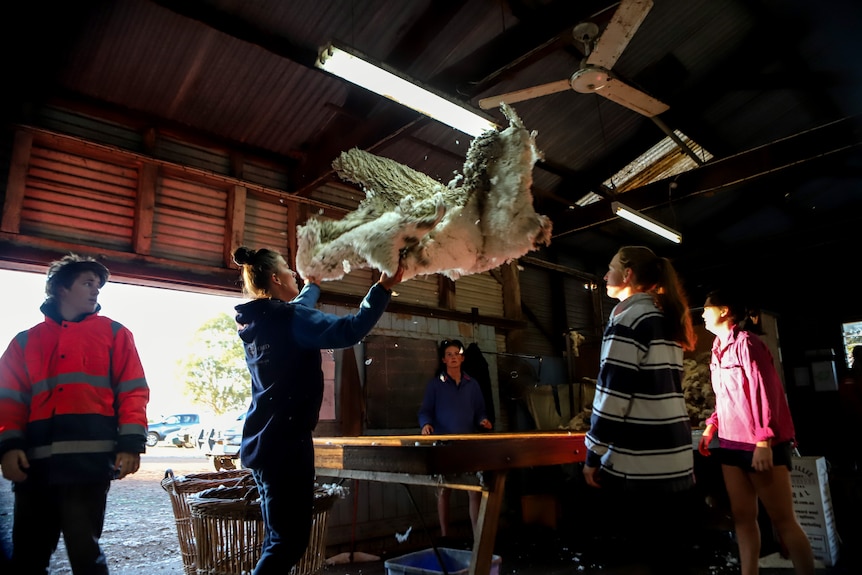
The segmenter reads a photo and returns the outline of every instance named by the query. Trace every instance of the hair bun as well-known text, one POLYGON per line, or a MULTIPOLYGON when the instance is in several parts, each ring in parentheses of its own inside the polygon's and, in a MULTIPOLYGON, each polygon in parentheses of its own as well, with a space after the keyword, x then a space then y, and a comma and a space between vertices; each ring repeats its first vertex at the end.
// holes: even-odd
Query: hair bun
POLYGON ((233 255, 233 259, 236 264, 241 265, 250 264, 254 256, 254 251, 245 246, 241 246, 235 250, 233 255))

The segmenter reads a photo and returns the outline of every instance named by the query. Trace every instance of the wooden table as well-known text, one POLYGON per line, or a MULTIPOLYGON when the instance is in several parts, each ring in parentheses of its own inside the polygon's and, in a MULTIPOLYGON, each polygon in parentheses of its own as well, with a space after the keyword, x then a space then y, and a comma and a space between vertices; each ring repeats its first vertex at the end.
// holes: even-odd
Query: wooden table
POLYGON ((469 573, 473 575, 487 575, 490 571, 499 517, 502 506, 506 474, 511 469, 581 462, 585 460, 584 433, 562 431, 523 433, 487 433, 464 435, 429 435, 334 437, 319 437, 314 439, 316 469, 319 476, 358 479, 416 485, 440 486, 469 491, 480 491, 482 495, 469 573), (481 483, 474 473, 480 471, 482 478, 481 483))

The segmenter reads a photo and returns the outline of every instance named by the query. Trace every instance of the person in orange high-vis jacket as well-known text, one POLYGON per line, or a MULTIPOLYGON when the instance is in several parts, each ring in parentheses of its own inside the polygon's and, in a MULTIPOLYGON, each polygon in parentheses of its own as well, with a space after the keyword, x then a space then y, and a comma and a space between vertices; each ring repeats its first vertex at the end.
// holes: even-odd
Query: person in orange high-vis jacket
POLYGON ((73 574, 108 575, 107 560, 98 542, 102 533, 110 481, 137 472, 145 447, 149 390, 131 332, 120 324, 99 314, 98 294, 110 275, 106 267, 94 259, 70 254, 50 264, 47 274, 46 299, 41 308, 45 321, 16 335, 0 359, 0 464, 3 476, 12 482, 15 495, 13 526, 12 572, 18 575, 45 574, 62 532, 73 574))

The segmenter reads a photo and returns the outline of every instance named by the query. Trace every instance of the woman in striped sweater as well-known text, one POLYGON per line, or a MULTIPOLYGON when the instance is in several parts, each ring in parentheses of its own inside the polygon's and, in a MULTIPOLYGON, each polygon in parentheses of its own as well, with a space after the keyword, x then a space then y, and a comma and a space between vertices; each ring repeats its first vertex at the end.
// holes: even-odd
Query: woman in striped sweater
POLYGON ((587 455, 583 476, 589 486, 602 488, 607 498, 607 511, 618 529, 627 528, 632 550, 637 560, 662 573, 684 573, 687 569, 684 550, 687 499, 694 482, 691 426, 682 391, 683 349, 693 349, 695 340, 687 301, 670 260, 657 256, 647 247, 628 246, 620 249, 614 257, 604 278, 608 295, 620 301, 613 309, 603 335, 598 383, 592 409, 591 428, 586 435, 587 455))

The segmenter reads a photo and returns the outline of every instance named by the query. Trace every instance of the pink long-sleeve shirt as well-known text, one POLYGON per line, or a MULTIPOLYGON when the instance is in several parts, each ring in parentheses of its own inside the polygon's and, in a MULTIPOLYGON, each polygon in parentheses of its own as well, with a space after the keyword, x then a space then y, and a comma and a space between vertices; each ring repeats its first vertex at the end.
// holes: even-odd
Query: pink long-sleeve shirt
POLYGON ((795 430, 782 383, 773 363, 771 352, 765 343, 755 335, 735 327, 724 346, 717 337, 713 343, 710 366, 712 383, 716 399, 716 409, 705 423, 718 426, 718 438, 723 445, 746 448, 737 444, 748 444, 752 450, 758 441, 772 440, 774 444, 794 440, 795 430))

